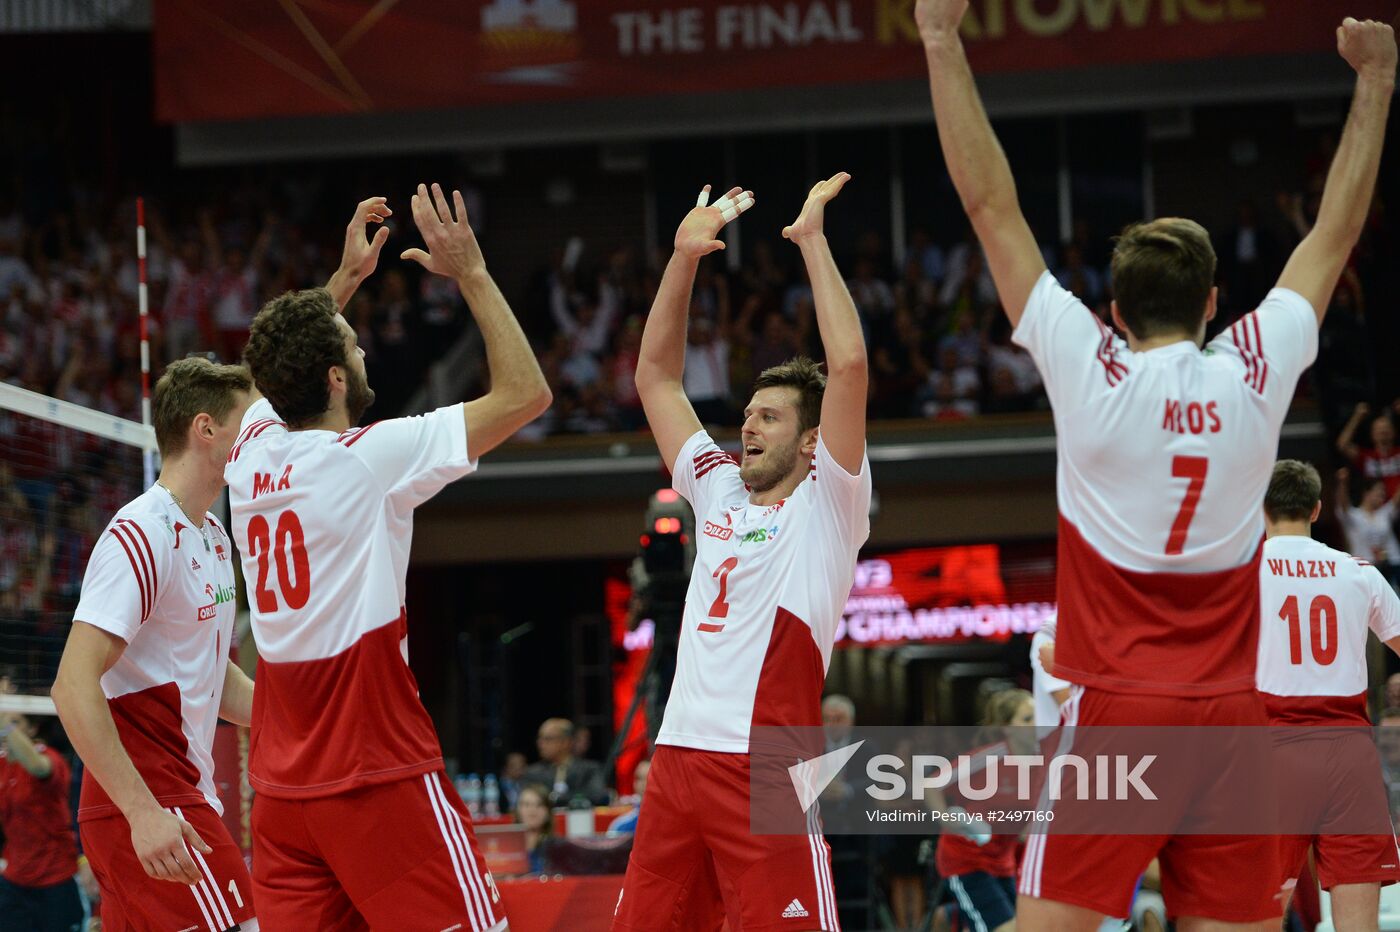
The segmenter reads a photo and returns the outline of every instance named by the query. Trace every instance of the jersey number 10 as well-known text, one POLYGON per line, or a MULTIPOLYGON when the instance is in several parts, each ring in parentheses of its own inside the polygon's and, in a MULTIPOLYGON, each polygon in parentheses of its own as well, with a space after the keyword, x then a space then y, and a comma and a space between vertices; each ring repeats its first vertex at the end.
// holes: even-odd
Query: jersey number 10
POLYGON ((255 592, 257 610, 267 615, 280 610, 276 594, 268 588, 270 562, 276 562, 277 581, 283 601, 290 610, 302 609, 310 597, 310 573, 302 526, 296 513, 288 509, 277 516, 275 535, 266 517, 260 514, 253 516, 248 525, 249 553, 257 559, 258 571, 255 592))
MULTIPOLYGON (((1329 596, 1319 595, 1312 600, 1309 610, 1310 647, 1313 658, 1318 665, 1325 666, 1334 662, 1338 652, 1337 631, 1337 613, 1335 604, 1329 596)), ((1301 665, 1303 661, 1301 619, 1298 599, 1296 595, 1287 598, 1279 612, 1279 617, 1289 623, 1290 651, 1290 660, 1293 665, 1301 665)))

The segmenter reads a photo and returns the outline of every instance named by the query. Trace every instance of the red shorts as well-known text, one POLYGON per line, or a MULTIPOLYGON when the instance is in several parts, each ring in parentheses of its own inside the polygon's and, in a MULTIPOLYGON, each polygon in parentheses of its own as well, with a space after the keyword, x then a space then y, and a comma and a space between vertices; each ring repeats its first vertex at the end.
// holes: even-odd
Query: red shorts
MULTIPOLYGON (((1160 861, 1163 898, 1172 917, 1191 916, 1230 922, 1258 922, 1282 916, 1277 835, 1160 834, 1156 835, 1084 835, 1056 834, 1052 822, 1050 831, 1030 835, 1022 865, 1018 894, 1081 906, 1111 917, 1129 917, 1132 896, 1138 881, 1154 857, 1160 861)), ((1253 692, 1190 698, 1121 694, 1075 686, 1061 713, 1065 725, 1138 726, 1267 725, 1263 701, 1253 692)), ((1186 793, 1207 808, 1221 778, 1215 768, 1201 768, 1199 782, 1186 793)), ((1270 793, 1271 787, 1260 787, 1261 794, 1270 793)))
POLYGON ((654 755, 631 857, 612 925, 613 930, 682 930, 690 932, 719 929, 727 914, 732 927, 751 932, 770 930, 839 930, 829 848, 821 834, 815 804, 808 819, 798 812, 795 792, 791 798, 799 823, 813 826, 807 834, 757 835, 750 832, 750 756, 659 745, 654 755))
POLYGON ((153 929, 197 929, 201 932, 223 932, 255 917, 253 887, 243 856, 222 820, 208 804, 170 808, 192 826, 213 851, 206 854, 186 846, 203 879, 195 886, 152 878, 146 873, 132 845, 130 827, 124 816, 117 814, 78 823, 83 847, 101 891, 101 921, 106 932, 136 932, 153 929))
POLYGON ((308 929, 336 930, 389 929, 404 932, 439 932, 448 928, 471 932, 504 929, 506 924, 498 891, 480 855, 468 813, 441 769, 429 773, 320 798, 289 800, 257 795, 252 809, 254 886, 261 905, 260 925, 268 932, 308 929))
POLYGON ((1315 825, 1315 833, 1288 835, 1280 837, 1280 878, 1285 884, 1301 874, 1309 846, 1315 846, 1317 879, 1325 891, 1339 884, 1378 883, 1384 885, 1400 882, 1400 854, 1389 820, 1389 799, 1369 729, 1341 729, 1316 732, 1314 736, 1295 741, 1282 740, 1276 748, 1277 765, 1286 772, 1285 780, 1296 780, 1306 790, 1288 793, 1283 805, 1292 810, 1280 816, 1289 825, 1315 825), (1387 834, 1355 834, 1360 827, 1377 822, 1389 830, 1387 834))

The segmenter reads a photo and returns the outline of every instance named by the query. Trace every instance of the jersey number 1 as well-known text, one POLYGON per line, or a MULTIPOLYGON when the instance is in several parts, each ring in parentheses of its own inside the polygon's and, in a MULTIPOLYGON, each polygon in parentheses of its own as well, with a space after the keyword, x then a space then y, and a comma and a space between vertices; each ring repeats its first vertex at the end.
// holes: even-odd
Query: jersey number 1
POLYGON ((1165 550, 1166 555, 1177 555, 1183 552, 1187 534, 1200 500, 1208 469, 1208 459, 1204 457, 1190 456, 1175 456, 1172 461, 1172 476, 1178 478, 1185 478, 1189 480, 1187 490, 1172 526, 1165 550))
POLYGON ((269 588, 269 562, 275 559, 279 590, 288 609, 297 610, 303 608, 309 599, 310 587, 310 573, 302 526, 296 513, 289 509, 278 516, 274 535, 266 517, 260 514, 253 516, 248 525, 249 553, 257 559, 258 572, 255 590, 257 609, 264 614, 275 613, 279 608, 277 597, 269 588))
MULTIPOLYGON (((721 563, 711 577, 719 579, 719 592, 709 611, 709 618, 727 618, 729 607, 727 599, 727 580, 729 575, 738 564, 738 557, 730 557, 721 563)), ((722 631, 726 625, 722 623, 703 622, 697 626, 700 632, 715 633, 722 631)))
MULTIPOLYGON (((1309 609, 1309 623, 1311 654, 1317 665, 1326 666, 1334 662, 1338 652, 1337 631, 1337 612, 1335 604, 1329 596, 1319 595, 1312 600, 1309 609)), ((1289 623, 1290 661, 1295 666, 1303 663, 1301 621, 1298 598, 1295 594, 1287 598, 1279 612, 1279 617, 1289 623)))

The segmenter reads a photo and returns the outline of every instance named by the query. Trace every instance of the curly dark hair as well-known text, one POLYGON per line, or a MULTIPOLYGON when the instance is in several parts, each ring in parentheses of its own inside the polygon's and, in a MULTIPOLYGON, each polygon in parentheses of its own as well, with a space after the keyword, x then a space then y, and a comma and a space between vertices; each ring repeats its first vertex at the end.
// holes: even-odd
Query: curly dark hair
POLYGON ((280 417, 291 427, 300 427, 313 422, 328 410, 330 402, 326 373, 332 366, 348 367, 343 334, 334 321, 340 311, 330 293, 324 287, 285 293, 270 301, 261 309, 253 322, 244 358, 259 391, 269 400, 280 417))

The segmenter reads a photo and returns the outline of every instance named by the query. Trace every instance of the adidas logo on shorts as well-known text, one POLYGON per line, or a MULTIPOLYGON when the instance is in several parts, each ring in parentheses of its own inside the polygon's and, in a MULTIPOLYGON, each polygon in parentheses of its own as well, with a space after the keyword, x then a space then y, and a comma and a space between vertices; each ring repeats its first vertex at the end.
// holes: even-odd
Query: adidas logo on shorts
POLYGON ((782 914, 782 918, 802 918, 810 916, 808 912, 796 898, 786 908, 782 914))

